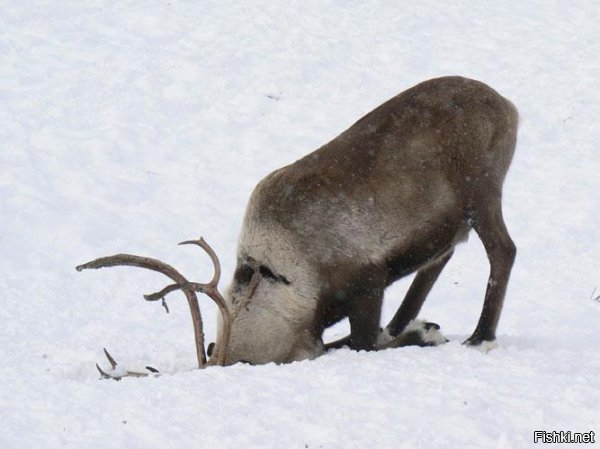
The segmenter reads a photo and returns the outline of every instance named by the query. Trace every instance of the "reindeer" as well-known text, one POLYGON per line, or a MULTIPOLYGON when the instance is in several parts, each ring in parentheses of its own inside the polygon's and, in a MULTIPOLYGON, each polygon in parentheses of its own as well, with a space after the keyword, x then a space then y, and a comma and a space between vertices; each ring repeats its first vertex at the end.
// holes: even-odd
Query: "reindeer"
POLYGON ((240 362, 255 364, 288 362, 318 357, 331 347, 347 344, 353 349, 370 351, 412 343, 439 344, 438 325, 414 321, 438 276, 453 254, 454 249, 474 229, 483 243, 491 267, 480 320, 465 345, 484 347, 493 345, 516 249, 503 221, 501 201, 503 183, 515 150, 519 114, 513 104, 484 83, 460 77, 443 77, 422 82, 380 105, 330 142, 301 159, 268 175, 255 187, 248 204, 240 235, 234 279, 223 296, 217 289, 221 269, 216 255, 203 239, 183 243, 199 245, 211 256, 216 273, 208 285, 189 282, 171 267, 156 260, 129 255, 110 256, 79 266, 77 270, 119 265, 134 265, 163 272, 176 282, 157 293, 145 297, 149 300, 163 299, 169 293, 181 289, 188 299, 194 322, 199 366, 228 365, 240 362), (204 347, 200 315, 195 292, 204 292, 217 302, 220 312, 217 341, 207 362, 204 347), (379 328, 383 294, 387 286, 410 273, 417 273, 396 314, 383 331, 379 328), (326 328, 347 317, 350 324, 350 337, 326 346, 321 338, 326 328))

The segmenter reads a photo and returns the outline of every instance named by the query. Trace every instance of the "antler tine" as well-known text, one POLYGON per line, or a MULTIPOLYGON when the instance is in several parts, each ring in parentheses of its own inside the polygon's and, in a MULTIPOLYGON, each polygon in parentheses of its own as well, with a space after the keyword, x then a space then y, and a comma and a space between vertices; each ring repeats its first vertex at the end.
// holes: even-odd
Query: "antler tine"
POLYGON ((117 365, 117 363, 111 355, 106 349, 107 348, 103 348, 103 351, 111 366, 113 370, 116 369, 117 365))
POLYGON ((188 280, 170 265, 155 259, 127 254, 118 254, 116 255, 99 258, 76 267, 77 271, 81 271, 85 269, 95 269, 118 266, 131 266, 143 268, 162 273, 177 283, 178 289, 181 289, 185 295, 191 312, 194 331, 197 358, 199 368, 203 367, 207 364, 204 341, 203 325, 199 308, 197 297, 188 280))
POLYGON ((179 245, 187 245, 191 244, 199 246, 208 254, 213 264, 214 268, 214 273, 212 278, 208 285, 216 287, 220 280, 221 272, 221 268, 220 263, 218 257, 215 252, 209 244, 201 237, 197 240, 191 240, 180 242, 179 245))
MULTIPOLYGON (((159 374, 158 370, 150 366, 146 366, 147 372, 131 371, 127 370, 121 373, 123 374, 111 373, 107 373, 96 363, 96 368, 100 374, 102 378, 106 379, 110 379, 118 381, 125 377, 146 377, 153 374, 159 374)), ((107 350, 103 347, 103 351, 112 368, 113 371, 115 371, 118 364, 107 350)))
MULTIPOLYGON (((221 327, 221 347, 218 349, 216 357, 212 357, 208 363, 212 365, 224 365, 229 340, 232 317, 231 311, 224 298, 218 289, 218 283, 220 279, 221 271, 220 263, 217 255, 210 245, 201 237, 197 240, 191 240, 178 243, 182 245, 192 244, 201 247, 210 257, 214 267, 214 273, 210 282, 206 284, 190 283, 189 288, 203 293, 210 297, 217 305, 222 316, 221 327)), ((176 286, 169 286, 162 291, 171 291, 172 288, 176 290, 176 286)), ((147 295, 151 298, 154 299, 154 295, 147 295)))

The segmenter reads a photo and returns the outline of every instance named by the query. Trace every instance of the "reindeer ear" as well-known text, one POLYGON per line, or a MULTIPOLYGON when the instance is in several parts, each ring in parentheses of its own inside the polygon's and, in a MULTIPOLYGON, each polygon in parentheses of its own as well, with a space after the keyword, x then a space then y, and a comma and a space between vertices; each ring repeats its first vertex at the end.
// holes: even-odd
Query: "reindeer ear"
POLYGON ((207 354, 210 358, 211 357, 214 350, 215 344, 214 342, 210 342, 207 348, 207 354))

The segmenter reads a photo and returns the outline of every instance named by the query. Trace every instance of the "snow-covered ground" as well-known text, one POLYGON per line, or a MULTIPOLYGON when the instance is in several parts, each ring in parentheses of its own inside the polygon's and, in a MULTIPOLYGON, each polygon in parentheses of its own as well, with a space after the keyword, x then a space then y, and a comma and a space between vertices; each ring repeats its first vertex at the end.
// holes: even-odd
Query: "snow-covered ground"
MULTIPOLYGON (((5 1, 0 10, 0 448, 12 448, 501 448, 552 447, 533 443, 534 430, 595 431, 600 440, 600 304, 600 202, 600 4, 596 1, 435 2, 346 1, 96 1, 5 1), (439 348, 407 348, 367 354, 341 350, 313 361, 281 366, 238 366, 195 371, 192 329, 185 300, 173 295, 168 316, 159 305, 144 303, 140 295, 165 286, 162 276, 127 268, 77 273, 74 266, 99 256, 126 251, 165 259, 199 282, 211 277, 210 262, 197 249, 176 247, 174 243, 203 235, 220 253, 226 279, 231 276, 242 214, 251 189, 264 175, 320 146, 383 101, 424 79, 456 73, 486 82, 516 103, 522 115, 518 146, 505 188, 505 217, 519 250, 499 330, 499 348, 485 355, 459 344, 475 328, 489 271, 485 254, 476 236, 460 247, 432 292, 421 316, 439 323, 452 342, 439 348), (94 365, 104 345, 130 369, 149 363, 169 374, 156 378, 100 381, 94 365)), ((384 321, 392 315, 408 285, 408 278, 387 291, 384 321)), ((207 300, 202 306, 207 335, 215 335, 215 309, 207 300)), ((329 332, 330 337, 343 335, 348 326, 343 323, 329 332)))

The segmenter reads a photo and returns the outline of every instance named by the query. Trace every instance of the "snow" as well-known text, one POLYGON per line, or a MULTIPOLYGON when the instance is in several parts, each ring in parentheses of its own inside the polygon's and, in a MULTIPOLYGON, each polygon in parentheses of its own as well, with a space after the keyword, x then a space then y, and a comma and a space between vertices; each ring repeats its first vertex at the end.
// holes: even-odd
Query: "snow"
MULTIPOLYGON (((600 5, 594 1, 552 2, 389 2, 295 1, 283 2, 53 1, 8 2, 0 10, 0 310, 1 323, 0 448, 74 448, 106 446, 113 448, 532 448, 534 430, 600 431, 600 301, 593 299, 600 294, 600 150, 600 58, 600 5), (196 249, 175 247, 177 242, 203 235, 221 257, 225 278, 231 276, 242 215, 251 189, 263 176, 322 145, 380 103, 424 79, 456 73, 486 82, 517 104, 521 117, 518 148, 505 185, 504 215, 519 250, 499 328, 498 348, 484 354, 459 344, 471 333, 479 316, 488 273, 487 258, 476 236, 460 247, 432 291, 421 316, 439 323, 452 342, 437 348, 404 348, 364 354, 341 349, 316 360, 283 366, 236 366, 194 371, 193 335, 185 299, 173 295, 168 316, 158 304, 146 304, 140 296, 167 285, 159 275, 126 268, 79 273, 73 267, 98 256, 126 252, 164 259, 198 282, 211 278, 210 261, 196 249), (103 345, 126 367, 135 370, 149 363, 165 373, 161 377, 115 381, 99 381, 94 362, 105 365, 103 345)), ((411 279, 404 280, 388 290, 383 319, 390 319, 411 279)), ((215 335, 215 308, 206 301, 202 305, 207 335, 215 335)), ((345 334, 344 323, 327 332, 331 339, 345 334)))

